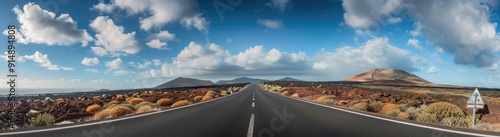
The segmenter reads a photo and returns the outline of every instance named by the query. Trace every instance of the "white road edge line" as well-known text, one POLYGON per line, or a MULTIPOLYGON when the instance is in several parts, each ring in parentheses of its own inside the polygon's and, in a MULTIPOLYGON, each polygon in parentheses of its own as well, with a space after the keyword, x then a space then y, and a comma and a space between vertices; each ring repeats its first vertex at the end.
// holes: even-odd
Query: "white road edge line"
POLYGON ((253 137, 253 133, 254 123, 254 115, 252 112, 251 116, 248 130, 247 135, 247 137, 253 137))
MULTIPOLYGON (((492 135, 476 133, 472 133, 468 132, 458 131, 440 128, 423 125, 415 124, 402 121, 394 120, 376 116, 365 114, 348 110, 346 110, 329 106, 314 103, 301 100, 289 97, 283 96, 281 96, 287 98, 303 102, 311 104, 325 107, 333 109, 350 113, 359 115, 373 118, 381 120, 383 120, 396 123, 408 125, 418 127, 441 131, 454 133, 466 135, 477 136, 492 136, 492 135)), ((282 95, 278 95, 276 96, 280 96, 282 95)), ((266 92, 268 91, 263 91, 266 92)))
POLYGON ((88 126, 106 123, 124 120, 140 117, 147 116, 160 113, 171 111, 188 107, 199 105, 215 101, 229 97, 233 95, 239 94, 240 93, 244 91, 240 91, 233 94, 230 94, 229 96, 218 98, 203 102, 195 103, 189 105, 178 107, 162 110, 149 113, 140 114, 129 116, 124 117, 110 120, 106 120, 102 121, 89 123, 83 124, 78 124, 70 126, 59 127, 55 128, 42 129, 25 131, 12 132, 4 133, 0 133, 0 136, 7 135, 13 135, 20 134, 33 133, 58 130, 64 129, 75 128, 79 127, 88 126))

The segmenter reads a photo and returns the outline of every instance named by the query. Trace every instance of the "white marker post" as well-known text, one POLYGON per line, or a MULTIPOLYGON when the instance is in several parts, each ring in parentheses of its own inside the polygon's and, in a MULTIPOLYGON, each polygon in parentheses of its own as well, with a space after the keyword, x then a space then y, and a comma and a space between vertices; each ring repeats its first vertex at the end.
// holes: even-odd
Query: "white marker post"
POLYGON ((467 108, 473 108, 473 112, 472 116, 473 116, 472 123, 472 127, 473 129, 476 123, 475 122, 475 118, 476 108, 478 108, 482 109, 484 105, 483 99, 482 99, 480 94, 477 88, 476 88, 474 92, 471 96, 467 102, 467 108))

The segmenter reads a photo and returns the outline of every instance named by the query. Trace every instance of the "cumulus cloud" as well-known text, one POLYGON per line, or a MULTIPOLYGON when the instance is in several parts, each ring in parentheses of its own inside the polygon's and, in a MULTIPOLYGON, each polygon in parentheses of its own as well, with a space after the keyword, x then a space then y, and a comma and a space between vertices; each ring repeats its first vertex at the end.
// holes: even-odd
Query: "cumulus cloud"
POLYGON ((57 17, 55 13, 43 9, 38 5, 33 3, 29 3, 24 5, 22 9, 18 6, 13 8, 14 13, 17 15, 17 19, 20 24, 19 35, 17 36, 21 43, 32 43, 52 45, 71 45, 80 42, 84 45, 93 39, 87 32, 85 29, 78 29, 77 22, 72 19, 69 14, 62 14, 57 17))
POLYGON ((430 66, 427 72, 427 73, 432 74, 436 73, 440 70, 435 66, 431 66, 431 68, 430 66))
POLYGON ((82 64, 86 66, 94 66, 98 64, 99 64, 100 61, 99 60, 97 57, 91 58, 83 57, 85 58, 81 61, 81 65, 82 64))
POLYGON ((184 27, 189 28, 194 27, 201 31, 208 31, 209 22, 205 18, 201 17, 201 14, 196 12, 198 5, 195 0, 147 0, 139 1, 119 0, 115 0, 108 4, 100 3, 92 7, 103 12, 110 12, 115 9, 125 10, 128 14, 133 15, 139 14, 142 15, 148 15, 145 17, 141 17, 139 21, 140 21, 140 28, 147 31, 154 27, 158 28, 168 23, 177 22, 181 23, 184 27))
POLYGON ((99 71, 95 69, 86 69, 84 70, 90 72, 94 73, 98 73, 99 71))
POLYGON ((272 0, 268 3, 265 4, 267 5, 278 10, 279 12, 283 12, 288 9, 291 8, 291 3, 290 5, 291 0, 272 0))
POLYGON ((407 44, 412 46, 417 49, 422 50, 422 47, 420 45, 418 40, 413 38, 412 38, 408 40, 407 44))
POLYGON ((49 59, 47 54, 39 53, 41 52, 37 51, 32 55, 27 55, 23 56, 24 59, 33 61, 39 64, 40 66, 45 68, 49 70, 70 70, 70 71, 74 70, 74 68, 61 66, 52 64, 50 60, 49 59))
POLYGON ((113 20, 103 16, 99 16, 91 22, 89 26, 95 30, 97 34, 96 35, 97 41, 96 39, 95 44, 98 48, 92 47, 92 49, 96 55, 102 56, 109 52, 113 54, 121 54, 119 53, 128 54, 134 54, 138 53, 141 48, 140 44, 139 44, 135 38, 135 30, 129 33, 125 33, 123 26, 118 26, 114 24, 113 20))
POLYGON ((277 19, 273 20, 267 19, 260 19, 260 17, 257 21, 257 25, 258 24, 262 26, 266 27, 270 29, 279 29, 283 28, 283 23, 282 21, 277 19))
POLYGON ((167 31, 161 31, 157 34, 153 34, 151 37, 154 38, 147 43, 145 44, 148 46, 155 49, 169 49, 168 47, 168 43, 166 42, 172 41, 174 40, 176 35, 171 33, 167 31))
POLYGON ((188 46, 183 49, 171 63, 166 63, 162 64, 160 69, 154 69, 141 73, 140 72, 140 77, 146 78, 157 77, 167 77, 190 76, 218 76, 223 75, 227 76, 248 75, 269 75, 292 74, 301 74, 305 73, 304 69, 308 69, 307 63, 306 65, 307 57, 304 52, 294 53, 288 53, 282 52, 276 49, 266 50, 261 46, 255 46, 248 49, 235 55, 232 55, 227 51, 221 47, 215 44, 208 44, 206 47, 194 42, 190 42, 188 46))
POLYGON ((443 51, 454 55, 454 62, 457 64, 472 65, 478 67, 486 67, 490 66, 498 60, 496 54, 500 49, 500 38, 496 31, 497 24, 490 21, 491 14, 489 6, 494 6, 497 4, 492 1, 481 1, 459 0, 450 1, 430 0, 386 0, 380 1, 362 0, 354 1, 344 0, 342 4, 345 10, 344 17, 346 24, 355 29, 360 30, 368 30, 385 25, 385 19, 393 17, 403 16, 407 16, 416 22, 415 29, 410 32, 411 35, 416 36, 421 34, 427 37, 428 41, 433 45, 442 49, 443 51))
POLYGON ((134 74, 134 72, 125 70, 117 70, 113 72, 113 75, 116 76, 126 75, 130 74, 134 74))
POLYGON ((112 61, 110 61, 106 63, 106 67, 110 68, 111 69, 115 69, 124 67, 124 64, 122 60, 120 59, 122 58, 118 58, 112 61))
POLYGON ((314 57, 313 58, 313 63, 312 68, 318 71, 323 73, 336 75, 336 76, 345 78, 371 69, 380 68, 392 68, 405 70, 411 72, 418 71, 418 68, 415 62, 411 58, 409 51, 405 50, 392 46, 389 42, 388 38, 384 37, 380 38, 374 38, 368 41, 363 45, 357 48, 349 47, 342 47, 335 50, 334 52, 322 51, 322 53, 314 57))

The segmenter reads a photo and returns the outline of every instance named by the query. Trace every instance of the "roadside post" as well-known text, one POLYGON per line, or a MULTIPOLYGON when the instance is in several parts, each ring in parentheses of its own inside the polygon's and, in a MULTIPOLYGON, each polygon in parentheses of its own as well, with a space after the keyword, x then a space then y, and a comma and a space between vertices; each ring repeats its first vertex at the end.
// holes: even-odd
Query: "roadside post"
POLYGON ((477 88, 476 88, 474 92, 470 97, 467 102, 467 108, 473 108, 473 112, 472 117, 473 115, 472 122, 472 127, 473 129, 476 123, 475 118, 476 108, 482 109, 484 106, 484 104, 483 99, 482 99, 480 94, 477 88))

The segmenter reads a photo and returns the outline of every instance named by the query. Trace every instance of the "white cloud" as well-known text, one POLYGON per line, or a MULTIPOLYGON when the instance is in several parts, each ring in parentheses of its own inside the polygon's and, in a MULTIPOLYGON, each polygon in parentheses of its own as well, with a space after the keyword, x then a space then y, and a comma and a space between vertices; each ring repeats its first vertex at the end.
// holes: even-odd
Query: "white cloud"
POLYGON ((394 17, 407 16, 413 21, 415 21, 415 29, 409 33, 414 36, 421 34, 427 37, 429 43, 434 46, 442 48, 443 51, 454 55, 454 62, 457 64, 472 65, 478 67, 486 67, 496 62, 499 58, 495 55, 500 51, 500 36, 496 31, 497 24, 490 21, 491 13, 492 10, 487 7, 498 4, 493 1, 481 1, 459 0, 448 1, 432 0, 425 1, 417 0, 385 0, 381 1, 361 0, 354 1, 344 0, 342 4, 345 10, 344 17, 346 24, 355 29, 368 30, 386 25, 384 19, 394 17))
POLYGON ((23 34, 18 36, 22 43, 32 43, 52 45, 70 45, 81 41, 83 45, 94 39, 87 33, 86 29, 78 29, 77 24, 68 14, 62 14, 56 17, 55 13, 43 9, 38 5, 33 3, 29 3, 24 5, 22 10, 17 6, 13 8, 14 13, 17 15, 17 19, 21 25, 20 26, 20 34, 23 34))
POLYGON ((268 51, 265 51, 263 46, 254 46, 234 56, 231 56, 225 59, 225 62, 234 65, 238 66, 246 70, 274 69, 276 70, 281 69, 287 69, 287 67, 292 67, 289 65, 297 65, 293 67, 305 67, 299 64, 305 64, 308 58, 306 54, 302 52, 296 53, 286 53, 282 52, 277 49, 272 49, 268 51))
POLYGON ((114 76, 119 76, 124 75, 133 74, 135 73, 130 71, 124 70, 117 70, 113 72, 114 76))
POLYGON ((363 45, 357 48, 349 47, 342 47, 335 50, 334 52, 322 51, 322 53, 313 57, 312 64, 313 62, 312 68, 316 71, 323 74, 325 76, 331 76, 333 75, 338 77, 345 78, 352 76, 371 69, 382 68, 392 68, 405 70, 409 72, 418 71, 417 63, 425 64, 425 61, 418 60, 413 61, 410 55, 409 51, 397 48, 389 44, 388 38, 383 37, 381 38, 374 38, 368 41, 363 45))
POLYGON ((120 68, 124 67, 124 64, 122 60, 120 59, 122 58, 118 58, 112 61, 107 62, 106 65, 108 68, 113 69, 120 68))
MULTIPOLYGON (((135 38, 135 31, 128 33, 124 33, 124 28, 121 26, 116 26, 113 21, 113 20, 103 16, 99 16, 95 18, 89 26, 95 30, 97 34, 96 35, 97 40, 95 42, 96 46, 102 46, 106 52, 109 52, 113 54, 117 53, 118 54, 134 54, 138 53, 141 48, 140 44, 139 44, 135 38)), ((98 55, 104 55, 102 49, 98 49, 92 48, 93 51, 98 55)))
POLYGON ((291 8, 291 3, 290 5, 291 0, 270 0, 272 1, 266 4, 267 5, 278 10, 279 12, 283 12, 287 9, 291 8))
POLYGON ((432 74, 440 72, 439 71, 439 70, 436 66, 432 66, 428 69, 427 73, 432 74))
POLYGON ((197 14, 197 15, 190 17, 186 17, 181 20, 181 23, 185 28, 190 29, 192 28, 190 27, 194 27, 199 31, 203 31, 208 32, 208 30, 209 22, 205 20, 207 19, 201 17, 201 14, 197 14))
POLYGON ((267 19, 260 19, 260 17, 257 21, 257 24, 261 25, 270 29, 279 29, 283 28, 283 23, 282 21, 277 19, 273 20, 267 19))
POLYGON ((146 43, 146 45, 152 48, 159 49, 166 49, 167 45, 167 44, 166 42, 162 42, 158 39, 154 39, 150 41, 151 42, 146 43))
POLYGON ((184 27, 189 28, 194 27, 201 31, 208 31, 209 22, 204 18, 201 17, 201 14, 196 12, 198 6, 196 0, 144 0, 140 1, 118 0, 113 0, 110 4, 106 4, 100 3, 98 5, 94 5, 94 8, 104 12, 109 12, 110 10, 117 9, 125 10, 127 12, 132 15, 140 14, 145 16, 140 17, 140 28, 147 31, 154 27, 159 28, 168 23, 177 22, 181 23, 184 27))
POLYGON ((157 66, 161 65, 161 61, 158 59, 154 59, 153 61, 153 65, 156 66, 157 66))
POLYGON ((94 73, 98 73, 99 71, 95 69, 86 69, 84 70, 90 72, 94 73))
POLYGON ((420 66, 427 66, 428 64, 428 59, 425 58, 419 55, 415 55, 410 58, 412 61, 413 62, 420 66))
POLYGON ((50 60, 49 59, 47 54, 39 53, 41 52, 37 51, 32 55, 27 55, 23 56, 24 59, 33 61, 39 64, 40 66, 45 68, 49 70, 67 70, 71 71, 75 69, 74 68, 66 67, 61 66, 52 64, 50 60))
POLYGON ((79 79, 71 79, 70 82, 81 82, 83 80, 79 79))
POLYGON ((413 38, 412 38, 408 40, 407 44, 412 46, 417 49, 422 50, 422 47, 420 45, 418 40, 413 38))
POLYGON ((83 57, 85 58, 81 61, 81 65, 82 64, 86 66, 94 66, 98 64, 99 64, 100 61, 99 60, 97 57, 91 58, 83 57))
POLYGON ((232 42, 232 39, 228 38, 227 41, 228 42, 232 42))
MULTIPOLYGON (((17 62, 23 62, 27 61, 22 57, 24 56, 20 56, 17 51, 15 54, 14 60, 17 62)), ((7 61, 12 59, 8 57, 11 56, 7 53, 9 52, 4 52, 4 54, 2 55, 0 55, 0 58, 5 59, 3 60, 7 61)))
POLYGON ((402 18, 398 17, 391 17, 386 21, 391 24, 395 24, 401 22, 402 20, 402 18))
MULTIPOLYGON (((22 33, 23 32, 18 31, 20 30, 16 28, 15 30, 15 34, 14 35, 16 39, 16 43, 26 44, 31 43, 27 40, 26 39, 22 33)), ((4 30, 2 34, 6 36, 10 35, 8 34, 8 30, 6 30, 8 29, 4 30)))
POLYGON ((103 56, 107 54, 108 54, 106 50, 107 49, 105 49, 101 47, 91 47, 92 52, 97 55, 102 57, 103 56))
POLYGON ((165 41, 171 41, 175 39, 176 35, 171 33, 167 31, 161 31, 157 34, 153 34, 155 35, 153 37, 157 39, 159 39, 165 41))
POLYGON ((152 65, 154 63, 150 61, 146 61, 142 64, 140 64, 136 67, 140 69, 146 68, 152 65))

